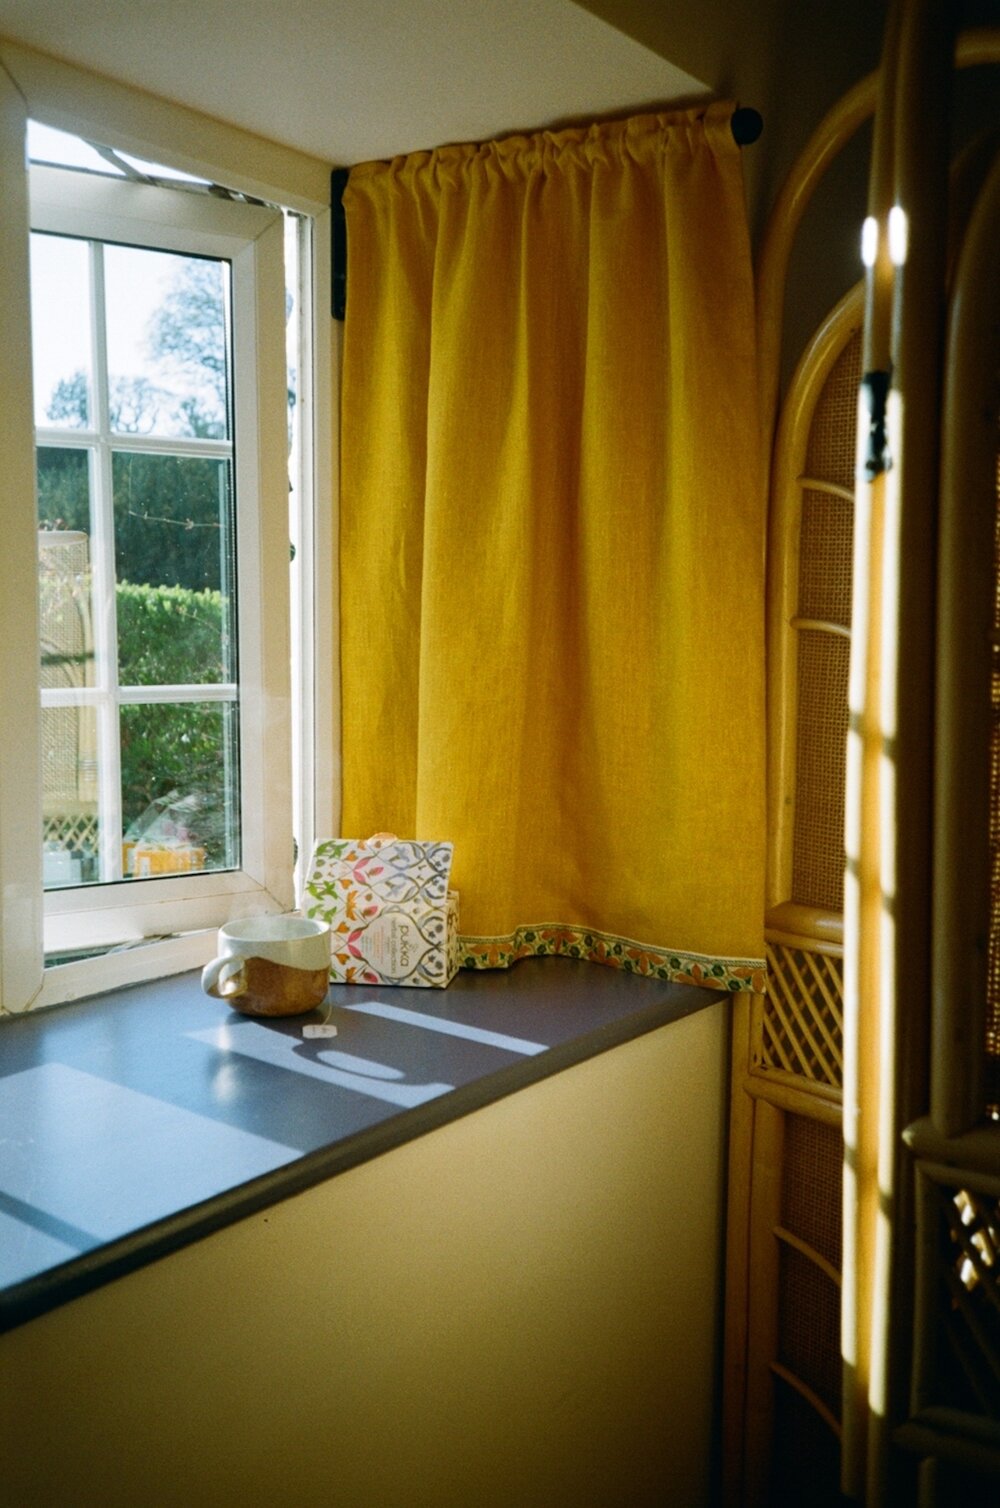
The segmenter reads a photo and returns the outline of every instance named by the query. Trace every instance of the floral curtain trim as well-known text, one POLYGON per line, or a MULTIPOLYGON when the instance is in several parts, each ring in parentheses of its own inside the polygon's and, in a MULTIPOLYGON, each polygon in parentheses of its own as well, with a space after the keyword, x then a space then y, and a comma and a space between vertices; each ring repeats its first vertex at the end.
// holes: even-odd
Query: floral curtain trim
POLYGON ((507 968, 526 956, 570 956, 655 978, 736 992, 747 991, 763 994, 766 989, 766 965, 764 960, 731 960, 702 955, 677 953, 590 929, 544 924, 521 927, 506 937, 459 937, 460 967, 467 969, 507 968))

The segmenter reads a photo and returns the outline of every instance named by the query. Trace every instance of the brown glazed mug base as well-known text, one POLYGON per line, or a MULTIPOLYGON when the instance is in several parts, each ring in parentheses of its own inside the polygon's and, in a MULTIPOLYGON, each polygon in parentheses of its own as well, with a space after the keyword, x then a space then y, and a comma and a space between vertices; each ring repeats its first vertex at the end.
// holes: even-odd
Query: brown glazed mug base
POLYGON ((236 995, 222 990, 220 997, 235 1010, 247 1015, 267 1017, 278 1017, 305 1013, 316 1008, 326 997, 329 982, 328 969, 304 970, 256 957, 243 960, 246 983, 246 990, 236 995))

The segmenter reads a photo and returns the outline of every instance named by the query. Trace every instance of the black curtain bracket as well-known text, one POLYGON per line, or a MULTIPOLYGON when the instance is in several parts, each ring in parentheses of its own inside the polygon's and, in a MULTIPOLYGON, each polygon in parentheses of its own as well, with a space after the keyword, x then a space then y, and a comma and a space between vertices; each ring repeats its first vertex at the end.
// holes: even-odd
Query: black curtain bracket
POLYGON ((343 203, 343 194, 348 181, 349 169, 342 168, 331 171, 331 209, 332 213, 331 242, 332 318, 342 321, 345 317, 347 289, 347 242, 346 221, 343 203))

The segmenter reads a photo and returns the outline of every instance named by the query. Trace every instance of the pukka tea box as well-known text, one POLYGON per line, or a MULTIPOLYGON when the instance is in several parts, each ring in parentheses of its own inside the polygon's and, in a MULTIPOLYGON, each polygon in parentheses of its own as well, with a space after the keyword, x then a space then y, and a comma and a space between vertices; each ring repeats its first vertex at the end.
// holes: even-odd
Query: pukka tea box
POLYGON ((402 840, 388 833, 365 840, 329 839, 315 845, 301 906, 306 916, 327 920, 331 929, 331 978, 332 982, 444 988, 458 971, 458 893, 448 887, 454 844, 402 840))

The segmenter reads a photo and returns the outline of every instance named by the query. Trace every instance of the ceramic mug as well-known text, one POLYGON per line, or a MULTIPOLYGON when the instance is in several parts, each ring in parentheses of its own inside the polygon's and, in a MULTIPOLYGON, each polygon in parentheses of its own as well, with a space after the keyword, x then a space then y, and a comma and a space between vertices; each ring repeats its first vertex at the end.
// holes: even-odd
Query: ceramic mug
POLYGON ((330 953, 330 930, 325 922, 292 915, 248 917, 225 924, 218 932, 219 955, 202 970, 202 989, 247 1015, 282 1016, 308 1012, 324 1001, 329 983, 330 953))

